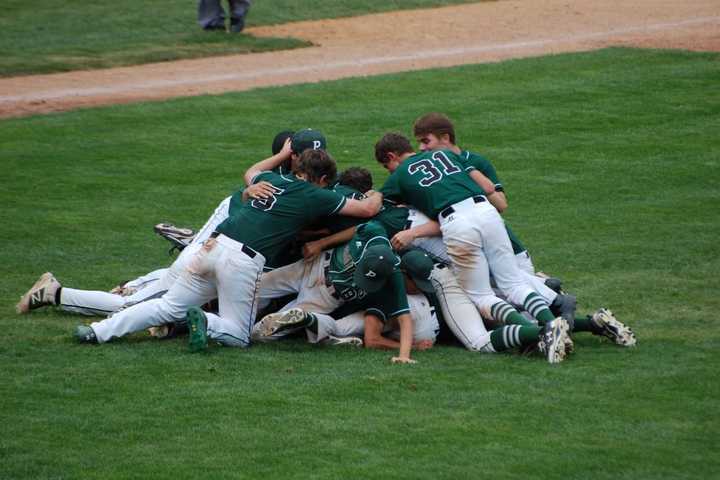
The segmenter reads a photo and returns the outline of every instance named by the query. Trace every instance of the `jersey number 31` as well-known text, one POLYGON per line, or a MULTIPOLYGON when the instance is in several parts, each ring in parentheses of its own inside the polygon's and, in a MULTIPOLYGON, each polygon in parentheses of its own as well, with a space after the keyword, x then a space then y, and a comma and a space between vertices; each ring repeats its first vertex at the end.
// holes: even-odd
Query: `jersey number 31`
POLYGON ((418 182, 422 187, 427 187, 441 180, 444 174, 449 175, 457 173, 462 170, 456 165, 442 152, 438 151, 431 154, 431 159, 439 163, 442 170, 434 163, 429 159, 423 159, 413 163, 408 168, 408 172, 412 175, 420 171, 424 176, 418 182))

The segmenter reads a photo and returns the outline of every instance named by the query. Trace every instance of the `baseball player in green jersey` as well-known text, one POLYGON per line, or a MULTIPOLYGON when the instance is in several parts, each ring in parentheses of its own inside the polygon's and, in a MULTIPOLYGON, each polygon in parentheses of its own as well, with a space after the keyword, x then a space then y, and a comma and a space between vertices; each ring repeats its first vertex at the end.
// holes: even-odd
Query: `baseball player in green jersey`
MULTIPOLYGON (((448 117, 440 113, 433 112, 421 116, 414 122, 413 131, 421 151, 428 151, 440 149, 447 149, 464 158, 468 164, 480 173, 475 172, 473 178, 486 193, 487 197, 501 214, 508 206, 503 186, 499 179, 495 169, 488 159, 481 155, 462 149, 456 145, 456 141, 454 125, 448 117)), ((532 260, 526 248, 506 223, 506 228, 518 265, 526 280, 550 305, 551 310, 566 319, 572 328, 574 323, 576 300, 574 296, 565 294, 559 294, 559 282, 556 278, 550 280, 558 284, 558 288, 552 289, 546 284, 547 280, 536 275, 532 260)))
MULTIPOLYGON (((418 143, 418 147, 421 152, 446 149, 464 158, 466 162, 482 175, 474 174, 473 178, 483 189, 491 203, 495 206, 499 213, 503 213, 507 209, 508 205, 503 185, 499 178, 493 165, 487 158, 477 153, 464 150, 457 146, 454 125, 448 117, 440 113, 432 112, 419 117, 413 124, 413 133, 418 143)), ((520 240, 506 223, 506 228, 518 262, 519 266, 530 274, 534 274, 535 270, 527 250, 520 240)))
POLYGON ((394 321, 399 325, 400 341, 384 343, 384 348, 399 348, 399 355, 392 360, 399 363, 412 363, 410 355, 413 339, 413 321, 409 313, 408 301, 402 276, 398 269, 400 260, 392 251, 385 231, 379 223, 372 221, 358 227, 351 241, 328 251, 308 262, 303 262, 266 274, 261 287, 261 295, 280 296, 293 292, 298 292, 298 298, 279 312, 265 316, 254 328, 254 336, 258 338, 269 338, 282 336, 284 332, 305 328, 310 342, 318 342, 338 335, 338 324, 329 314, 345 302, 360 301, 367 317, 373 317, 367 321, 384 323, 394 321))
POLYGON ((368 218, 376 214, 381 204, 381 195, 375 194, 362 201, 348 199, 323 187, 336 176, 335 161, 324 150, 307 150, 300 157, 296 175, 283 175, 270 171, 291 156, 290 141, 279 154, 257 163, 246 172, 245 179, 249 186, 261 180, 269 182, 273 188, 272 196, 264 199, 254 199, 244 204, 220 225, 194 256, 186 270, 163 297, 130 307, 103 321, 79 327, 75 335, 81 342, 100 343, 137 331, 187 318, 190 328, 190 350, 206 349, 208 337, 224 345, 243 347, 248 346, 256 302, 255 296, 260 275, 266 262, 272 265, 302 227, 322 216, 339 212, 343 214, 368 218), (218 297, 219 315, 204 313, 198 306, 218 297))
POLYGON ((408 139, 400 134, 389 133, 375 144, 376 160, 392 173, 381 190, 386 200, 409 204, 439 222, 443 239, 452 262, 457 280, 480 311, 503 324, 528 323, 512 306, 495 295, 490 284, 491 270, 499 287, 513 303, 523 306, 546 329, 542 334, 548 338, 546 354, 551 363, 562 361, 570 344, 567 321, 552 314, 546 301, 527 283, 519 272, 503 222, 494 206, 490 204, 484 192, 465 170, 473 171, 460 156, 448 150, 415 153, 408 139))

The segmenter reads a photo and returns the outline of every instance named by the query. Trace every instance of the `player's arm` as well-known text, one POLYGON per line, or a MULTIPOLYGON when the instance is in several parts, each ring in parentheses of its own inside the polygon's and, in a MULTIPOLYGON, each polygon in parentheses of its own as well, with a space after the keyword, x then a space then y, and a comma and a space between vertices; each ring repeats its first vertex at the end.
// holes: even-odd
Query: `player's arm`
POLYGON ((242 197, 242 202, 245 203, 249 199, 265 199, 270 197, 274 193, 274 189, 271 183, 266 181, 259 181, 243 189, 242 197))
POLYGON ((292 152, 290 139, 287 139, 280 152, 272 156, 258 162, 248 169, 245 173, 244 178, 247 185, 251 185, 253 183, 253 179, 261 172, 271 170, 275 168, 290 158, 292 152))
POLYGON ((338 214, 343 215, 364 218, 370 218, 376 215, 381 210, 383 196, 381 193, 374 191, 368 191, 365 199, 360 200, 352 199, 348 199, 338 214))
POLYGON ((439 224, 437 221, 431 220, 428 222, 418 226, 398 232, 391 240, 391 245, 397 252, 408 248, 416 238, 427 237, 440 236, 441 232, 439 224))
POLYGON ((413 334, 413 324, 412 319, 409 313, 403 313, 398 316, 397 319, 400 331, 400 340, 399 355, 392 358, 392 363, 416 363, 416 361, 410 358, 410 354, 412 346, 413 334))
POLYGON ((417 363, 410 356, 413 336, 412 319, 409 313, 405 313, 398 315, 397 319, 400 330, 400 342, 384 337, 382 334, 383 324, 379 317, 370 313, 366 312, 365 317, 364 342, 365 348, 382 349, 399 349, 399 355, 392 358, 392 363, 417 363))
POLYGON ((305 243, 303 247, 303 255, 305 259, 312 259, 318 256, 323 251, 338 245, 346 243, 352 239, 356 231, 356 227, 351 227, 334 234, 312 241, 305 243))
POLYGON ((394 340, 387 338, 382 335, 382 331, 384 325, 380 318, 373 314, 366 312, 364 317, 365 321, 364 326, 364 347, 372 349, 383 349, 388 350, 400 348, 400 343, 394 340))
POLYGON ((496 208, 499 213, 502 213, 508 206, 504 193, 496 190, 493 182, 486 176, 478 170, 474 169, 467 172, 471 178, 482 188, 491 204, 496 208))

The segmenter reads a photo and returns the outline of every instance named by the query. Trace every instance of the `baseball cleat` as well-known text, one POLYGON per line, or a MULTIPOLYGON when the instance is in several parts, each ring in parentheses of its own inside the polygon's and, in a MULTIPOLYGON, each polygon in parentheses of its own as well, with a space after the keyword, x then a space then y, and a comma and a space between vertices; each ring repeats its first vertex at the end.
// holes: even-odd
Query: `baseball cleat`
POLYGON ((55 298, 57 290, 62 286, 49 271, 42 275, 30 289, 24 294, 16 305, 16 312, 20 314, 28 313, 30 311, 44 306, 55 305, 55 298))
POLYGON ((191 229, 187 228, 177 227, 174 225, 165 223, 161 223, 154 226, 154 230, 157 234, 170 242, 173 246, 171 250, 175 249, 182 250, 190 244, 195 236, 195 232, 191 229))
POLYGON ((616 344, 627 347, 632 347, 636 345, 637 341, 634 332, 627 326, 617 320, 609 309, 601 308, 591 316, 591 323, 595 329, 594 334, 607 337, 616 344))
POLYGON ((307 323, 305 312, 299 308, 293 308, 288 310, 267 315, 259 322, 258 329, 261 336, 268 337, 280 332, 291 329, 303 328, 307 323))
POLYGON ((189 329, 189 350, 194 353, 206 350, 208 345, 207 338, 207 318, 203 310, 198 307, 192 307, 188 309, 186 316, 187 322, 189 329))
POLYGON ((99 342, 94 331, 90 326, 84 325, 78 325, 75 330, 74 334, 74 338, 80 343, 84 343, 95 344, 99 342))
POLYGON ((337 337, 330 335, 322 342, 324 345, 335 346, 363 347, 363 340, 358 337, 337 337))
POLYGON ((545 355, 548 362, 554 364, 562 362, 566 355, 566 345, 569 338, 568 334, 569 328, 566 321, 563 318, 559 317, 546 324, 538 343, 539 350, 545 355))

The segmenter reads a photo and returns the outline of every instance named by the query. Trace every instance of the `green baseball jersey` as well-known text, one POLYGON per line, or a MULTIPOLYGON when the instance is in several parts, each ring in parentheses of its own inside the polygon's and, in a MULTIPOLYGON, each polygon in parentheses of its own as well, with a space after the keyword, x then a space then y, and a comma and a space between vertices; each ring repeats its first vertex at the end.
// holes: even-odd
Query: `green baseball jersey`
MULTIPOLYGON (((366 221, 366 219, 341 215, 333 215, 333 216, 322 219, 319 226, 329 229, 331 233, 336 233, 351 227, 354 227, 366 221)), ((336 184, 330 189, 333 191, 349 199, 362 200, 366 196, 359 191, 344 185, 336 184)))
POLYGON ((488 178, 492 182, 493 182, 497 191, 503 191, 503 186, 498 176, 494 167, 487 158, 479 154, 465 150, 462 150, 459 155, 464 159, 466 164, 475 168, 488 178))
POLYGON ((394 205, 390 202, 385 202, 384 200, 382 210, 372 219, 375 221, 380 223, 386 232, 388 238, 392 238, 397 233, 408 228, 408 217, 409 213, 407 207, 394 205))
POLYGON ((436 219, 441 211, 448 206, 474 196, 484 194, 483 190, 473 181, 466 170, 475 168, 467 165, 461 157, 448 150, 437 150, 427 152, 417 153, 405 159, 397 169, 387 180, 381 191, 387 200, 397 203, 406 203, 412 205, 432 219, 436 219))
MULTIPOLYGON (((270 171, 260 173, 253 179, 253 183, 263 180, 272 183, 274 192, 268 199, 253 199, 242 205, 236 212, 217 227, 218 232, 244 244, 259 252, 265 257, 267 265, 271 268, 276 268, 277 259, 297 235, 301 228, 320 217, 338 212, 345 204, 346 198, 338 193, 321 188, 290 175, 281 175, 270 171)), ((236 192, 234 196, 242 193, 236 192)))
POLYGON ((356 304, 357 308, 376 309, 375 314, 384 320, 408 311, 407 296, 402 275, 399 270, 393 273, 391 278, 380 291, 369 294, 354 283, 353 276, 356 264, 360 259, 365 249, 374 244, 380 242, 390 245, 387 235, 381 224, 373 220, 359 226, 351 241, 332 250, 329 266, 326 271, 326 281, 333 286, 338 296, 345 302, 362 302, 356 304))
POLYGON ((360 308, 365 310, 366 313, 376 315, 381 321, 385 322, 399 315, 410 312, 403 275, 400 271, 396 271, 388 281, 385 287, 379 291, 369 294, 360 301, 360 308))

